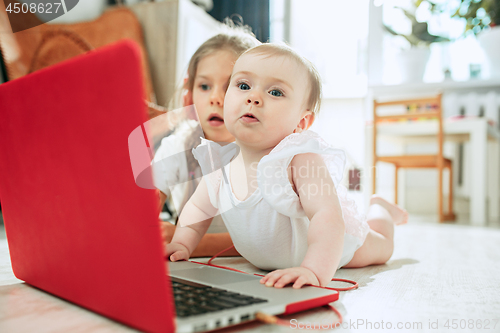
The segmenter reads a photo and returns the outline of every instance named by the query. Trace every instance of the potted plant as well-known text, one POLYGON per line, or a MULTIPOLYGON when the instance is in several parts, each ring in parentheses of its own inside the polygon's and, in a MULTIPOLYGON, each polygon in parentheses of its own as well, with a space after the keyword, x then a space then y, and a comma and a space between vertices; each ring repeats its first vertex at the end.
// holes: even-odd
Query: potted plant
MULTIPOLYGON (((453 40, 471 35, 475 35, 485 54, 485 61, 482 71, 492 77, 500 77, 500 27, 500 0, 462 0, 454 2, 447 1, 417 0, 408 1, 411 5, 404 8, 400 7, 396 7, 403 11, 405 15, 411 22, 411 34, 403 34, 392 29, 392 27, 386 26, 384 28, 392 34, 404 37, 415 51, 405 52, 404 56, 408 57, 410 53, 419 53, 422 60, 426 59, 424 49, 427 49, 427 55, 431 43, 442 42, 453 40), (457 31, 458 34, 451 38, 434 35, 429 32, 429 26, 427 22, 419 22, 416 18, 416 13, 418 9, 422 9, 423 6, 429 14, 429 16, 463 21, 464 31, 457 31)), ((417 70, 418 66, 411 63, 405 67, 417 70)))
POLYGON ((460 4, 453 16, 463 18, 467 20, 466 33, 470 31, 476 35, 491 28, 500 26, 500 0, 481 0, 477 1, 461 0, 460 4))
POLYGON ((463 18, 467 20, 466 30, 466 34, 474 33, 477 37, 478 42, 484 51, 486 60, 485 67, 485 71, 492 77, 500 77, 500 0, 481 0, 477 1, 461 0, 460 5, 454 15, 455 16, 463 18))
POLYGON ((408 41, 410 47, 401 51, 398 58, 399 71, 403 81, 421 81, 423 77, 428 60, 430 56, 430 44, 438 42, 446 42, 450 40, 449 38, 435 35, 430 33, 428 22, 422 21, 418 21, 416 17, 416 11, 423 1, 421 0, 411 1, 408 7, 395 6, 394 8, 401 10, 406 18, 411 23, 411 32, 406 34, 396 30, 394 27, 384 24, 385 30, 395 36, 400 36, 408 41))
MULTIPOLYGON (((449 39, 441 36, 437 36, 432 34, 428 31, 428 22, 419 22, 416 18, 415 13, 410 12, 409 10, 402 7, 395 7, 402 10, 405 15, 411 22, 411 34, 405 34, 399 33, 395 31, 390 27, 384 24, 384 28, 389 32, 394 35, 403 37, 409 42, 412 47, 428 47, 431 43, 438 42, 449 41, 449 39)), ((414 1, 414 9, 418 8, 418 7, 422 1, 414 1)))

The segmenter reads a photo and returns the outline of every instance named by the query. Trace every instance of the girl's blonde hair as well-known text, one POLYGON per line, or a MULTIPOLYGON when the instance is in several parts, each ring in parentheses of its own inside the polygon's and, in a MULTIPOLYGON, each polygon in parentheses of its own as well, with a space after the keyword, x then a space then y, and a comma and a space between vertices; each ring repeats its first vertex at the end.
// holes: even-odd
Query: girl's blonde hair
POLYGON ((239 23, 235 23, 230 18, 226 18, 219 34, 209 39, 202 44, 192 56, 189 63, 187 73, 188 75, 187 80, 178 90, 170 104, 169 109, 174 109, 182 106, 182 96, 186 91, 192 91, 194 86, 194 80, 196 76, 197 68, 200 61, 205 57, 222 50, 234 53, 235 57, 238 58, 242 53, 251 48, 261 44, 261 42, 256 39, 249 26, 239 23))
POLYGON ((307 73, 309 81, 309 90, 306 102, 306 108, 313 113, 315 117, 320 112, 322 93, 322 87, 321 78, 318 71, 312 63, 290 47, 283 43, 276 44, 268 43, 259 45, 243 53, 246 54, 254 54, 265 55, 266 57, 281 56, 290 58, 296 61, 299 65, 303 66, 307 73))

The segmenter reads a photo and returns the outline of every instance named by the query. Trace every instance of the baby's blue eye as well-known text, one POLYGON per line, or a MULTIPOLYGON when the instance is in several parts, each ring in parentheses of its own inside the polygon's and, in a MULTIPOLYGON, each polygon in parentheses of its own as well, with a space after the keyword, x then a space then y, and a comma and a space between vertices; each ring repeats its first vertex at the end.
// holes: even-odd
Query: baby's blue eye
POLYGON ((202 84, 200 85, 201 89, 205 91, 210 89, 210 86, 206 84, 202 84))
POLYGON ((241 83, 237 86, 242 90, 249 90, 250 88, 248 84, 244 83, 241 83))
POLYGON ((279 97, 283 96, 283 92, 279 90, 275 89, 271 91, 270 92, 270 93, 272 96, 279 97))

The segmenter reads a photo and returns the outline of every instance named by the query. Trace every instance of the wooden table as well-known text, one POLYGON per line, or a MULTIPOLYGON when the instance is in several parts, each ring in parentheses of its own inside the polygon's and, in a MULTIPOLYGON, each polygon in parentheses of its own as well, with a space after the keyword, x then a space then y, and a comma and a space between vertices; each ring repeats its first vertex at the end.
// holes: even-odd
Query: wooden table
MULTIPOLYGON (((498 127, 488 126, 486 118, 471 118, 460 121, 450 121, 446 118, 443 130, 448 137, 453 136, 461 140, 470 142, 471 152, 471 169, 467 176, 470 177, 470 190, 468 194, 470 198, 470 223, 477 225, 486 225, 487 221, 500 218, 500 207, 499 192, 500 182, 499 173, 500 131, 498 127), (487 200, 488 196, 490 200, 488 212, 487 200), (489 167, 492 171, 488 175, 489 167), (492 161, 490 166, 488 160, 492 161), (488 141, 493 144, 488 145, 488 141)), ((466 81, 445 80, 441 82, 426 83, 420 82, 389 85, 373 85, 369 87, 366 99, 367 119, 371 119, 373 112, 373 100, 398 100, 416 97, 433 96, 439 93, 443 93, 443 110, 445 115, 458 115, 460 103, 452 103, 456 110, 447 110, 446 96, 458 96, 471 93, 478 94, 484 94, 492 92, 500 93, 500 77, 487 79, 473 79, 466 81)), ((415 136, 436 133, 436 129, 422 124, 410 124, 406 127, 398 125, 400 133, 411 133, 415 136)), ((370 171, 372 166, 370 149, 366 149, 365 167, 370 171)), ((366 147, 371 147, 371 128, 367 128, 366 135, 366 147)), ((367 192, 371 194, 371 185, 367 182, 363 185, 367 192)), ((495 107, 495 114, 489 114, 498 122, 498 113, 495 107)), ((476 100, 478 110, 480 105, 484 105, 484 101, 476 100)), ((365 203, 369 200, 368 194, 365 203)), ((387 128, 388 134, 391 130, 387 128)))
MULTIPOLYGON (((443 130, 445 134, 445 141, 464 142, 470 142, 471 152, 470 160, 471 166, 468 176, 470 180, 470 190, 468 194, 470 198, 470 223, 477 225, 486 225, 488 220, 494 220, 500 218, 500 179, 499 175, 500 165, 500 130, 491 126, 485 118, 466 118, 462 119, 446 119, 443 123, 443 130), (486 205, 489 200, 489 206, 486 205)), ((378 130, 379 135, 397 138, 405 145, 406 140, 413 143, 419 137, 422 141, 437 134, 437 122, 427 121, 418 121, 403 123, 391 123, 379 125, 378 130)), ((366 149, 365 158, 365 170, 371 170, 373 157, 371 149, 366 149)), ((366 146, 371 147, 372 125, 365 127, 366 146)), ((366 177, 364 186, 368 201, 371 191, 371 186, 366 177)))
MULTIPOLYGON (((398 227, 396 231, 394 255, 387 264, 359 269, 342 269, 337 272, 336 277, 356 280, 359 284, 359 289, 341 293, 339 301, 332 304, 344 315, 344 328, 339 328, 335 332, 361 332, 370 330, 370 322, 374 331, 380 331, 439 332, 500 332, 500 229, 453 225, 417 224, 410 224, 398 227), (465 329, 452 330, 453 325, 468 324, 465 329), (489 329, 483 328, 489 321, 489 329)), ((11 269, 6 240, 0 241, 0 332, 130 332, 134 330, 31 287, 14 277, 11 269)), ((307 312, 283 317, 287 320, 295 319, 302 324, 312 323, 325 324, 336 319, 335 314, 325 308, 318 308, 307 312)), ((256 322, 221 330, 225 332, 292 332, 298 329, 266 325, 256 322)), ((242 258, 220 258, 216 263, 252 272, 257 270, 242 258)))

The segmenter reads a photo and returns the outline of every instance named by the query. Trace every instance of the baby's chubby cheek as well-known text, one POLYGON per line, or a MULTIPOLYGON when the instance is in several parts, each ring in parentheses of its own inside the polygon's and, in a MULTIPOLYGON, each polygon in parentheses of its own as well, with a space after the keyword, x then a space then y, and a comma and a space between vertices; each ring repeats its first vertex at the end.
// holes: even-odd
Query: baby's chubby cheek
POLYGON ((235 134, 231 131, 234 131, 234 126, 238 119, 237 112, 233 111, 236 110, 226 105, 224 107, 224 114, 223 112, 224 122, 226 127, 229 132, 234 135, 235 134))
POLYGON ((229 115, 225 113, 224 112, 223 118, 224 116, 224 124, 227 130, 234 136, 233 129, 234 131, 234 118, 229 115))

